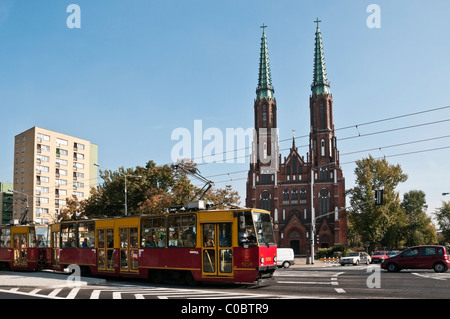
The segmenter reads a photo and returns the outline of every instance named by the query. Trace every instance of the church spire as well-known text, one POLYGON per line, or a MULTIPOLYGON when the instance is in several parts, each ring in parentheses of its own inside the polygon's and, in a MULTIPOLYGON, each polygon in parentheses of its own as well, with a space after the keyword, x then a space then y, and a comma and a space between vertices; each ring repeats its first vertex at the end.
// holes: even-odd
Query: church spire
POLYGON ((273 98, 274 90, 271 80, 271 76, 269 56, 268 50, 267 39, 265 32, 265 28, 268 27, 263 24, 261 27, 263 31, 261 39, 260 60, 259 67, 259 72, 258 85, 256 90, 257 98, 261 99, 262 98, 273 98))
POLYGON ((314 65, 314 69, 313 82, 311 86, 312 92, 314 95, 325 94, 330 94, 330 85, 327 78, 327 73, 325 63, 324 51, 323 48, 321 30, 320 32, 319 23, 322 21, 317 18, 315 22, 317 25, 315 36, 315 42, 314 65))

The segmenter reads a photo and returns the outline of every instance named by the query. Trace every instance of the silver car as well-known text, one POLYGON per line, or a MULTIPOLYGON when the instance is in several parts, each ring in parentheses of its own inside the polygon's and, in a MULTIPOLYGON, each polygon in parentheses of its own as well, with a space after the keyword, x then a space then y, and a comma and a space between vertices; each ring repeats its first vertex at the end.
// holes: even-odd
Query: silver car
POLYGON ((346 256, 341 258, 339 263, 343 266, 347 264, 359 265, 360 263, 364 263, 368 265, 371 263, 371 257, 365 252, 351 252, 346 255, 346 256))

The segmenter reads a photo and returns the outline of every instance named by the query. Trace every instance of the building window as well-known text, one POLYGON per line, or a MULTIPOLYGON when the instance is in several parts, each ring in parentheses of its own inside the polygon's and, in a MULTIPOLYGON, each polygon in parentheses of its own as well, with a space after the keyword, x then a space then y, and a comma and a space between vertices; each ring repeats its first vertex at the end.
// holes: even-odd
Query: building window
POLYGON ((63 139, 57 138, 56 137, 56 142, 57 146, 62 145, 68 146, 66 145, 68 145, 68 141, 63 139))
POLYGON ((322 168, 321 166, 320 175, 320 180, 326 180, 328 178, 327 169, 324 165, 322 168))
POLYGON ((84 144, 78 143, 75 142, 74 145, 74 150, 84 150, 85 148, 84 144))
POLYGON ((261 194, 260 199, 261 203, 261 207, 262 209, 270 211, 271 207, 271 196, 269 192, 267 191, 263 191, 261 194))
POLYGON ((263 105, 262 108, 262 126, 263 128, 267 128, 267 105, 263 105))
POLYGON ((329 192, 328 190, 324 188, 325 189, 320 190, 319 195, 319 216, 325 214, 329 213, 330 201, 330 197, 329 192))
POLYGON ((322 138, 321 143, 321 155, 322 157, 325 156, 325 142, 322 138))
POLYGON ((327 122, 325 106, 323 101, 320 101, 319 105, 319 109, 320 125, 320 129, 325 129, 326 127, 326 120, 327 122))

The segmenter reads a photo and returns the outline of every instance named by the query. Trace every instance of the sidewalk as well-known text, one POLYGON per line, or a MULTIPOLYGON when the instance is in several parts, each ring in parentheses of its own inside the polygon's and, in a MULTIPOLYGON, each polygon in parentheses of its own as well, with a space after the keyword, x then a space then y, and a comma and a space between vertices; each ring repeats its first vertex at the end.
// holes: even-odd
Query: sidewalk
POLYGON ((69 274, 56 273, 51 271, 31 272, 23 272, 1 271, 0 274, 0 288, 5 286, 36 287, 56 288, 67 287, 75 287, 98 284, 104 284, 106 279, 85 277, 81 277, 76 281, 69 277, 69 274))
MULTIPOLYGON (((309 263, 308 265, 307 262, 307 258, 305 257, 295 257, 295 264, 290 267, 291 268, 295 269, 304 268, 325 267, 333 264, 333 263, 325 262, 321 260, 316 259, 315 261, 314 259, 314 264, 309 263)), ((336 264, 338 264, 339 263, 334 263, 336 264)))

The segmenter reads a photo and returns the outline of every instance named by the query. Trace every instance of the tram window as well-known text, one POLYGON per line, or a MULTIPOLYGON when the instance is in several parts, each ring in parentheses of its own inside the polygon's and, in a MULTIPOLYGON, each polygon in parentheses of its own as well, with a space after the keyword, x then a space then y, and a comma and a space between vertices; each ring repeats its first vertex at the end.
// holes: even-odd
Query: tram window
POLYGON ((37 242, 36 238, 35 229, 33 228, 29 228, 29 247, 31 248, 35 248, 37 246, 37 242))
POLYGON ((239 244, 240 246, 249 245, 256 245, 256 238, 254 226, 252 217, 251 212, 243 212, 239 213, 239 227, 238 234, 239 244))
POLYGON ((203 246, 206 247, 214 247, 215 245, 215 234, 214 230, 215 228, 215 224, 204 224, 203 227, 203 246))
POLYGON ((151 217, 149 218, 143 218, 141 221, 141 248, 164 248, 166 244, 166 234, 165 217, 151 217))
POLYGON ((196 215, 192 214, 187 215, 169 216, 169 225, 168 229, 169 239, 169 247, 196 247, 196 215))
POLYGON ((36 233, 37 243, 37 247, 42 248, 48 247, 48 231, 49 231, 48 227, 36 227, 35 229, 36 233))
POLYGON ((99 229, 97 232, 98 236, 97 238, 98 242, 98 248, 105 248, 105 230, 103 229, 99 229))
POLYGON ((63 248, 75 248, 76 246, 76 232, 75 223, 64 223, 66 224, 61 224, 61 243, 63 248))
POLYGON ((232 238, 231 234, 232 224, 230 223, 221 223, 223 224, 219 224, 219 246, 222 247, 231 247, 232 245, 231 238, 232 238))
POLYGON ((255 226, 257 234, 259 244, 264 245, 275 244, 274 232, 273 231, 272 222, 269 214, 253 212, 255 226))
POLYGON ((1 228, 0 231, 0 248, 11 248, 11 235, 10 228, 1 228))
POLYGON ((95 226, 94 222, 82 222, 78 224, 78 238, 79 248, 94 248, 95 244, 95 240, 94 236, 95 232, 95 226))

